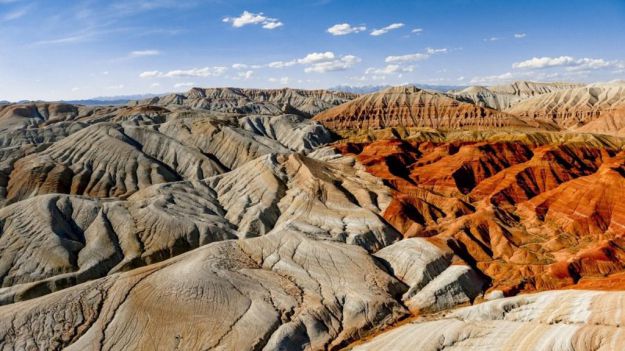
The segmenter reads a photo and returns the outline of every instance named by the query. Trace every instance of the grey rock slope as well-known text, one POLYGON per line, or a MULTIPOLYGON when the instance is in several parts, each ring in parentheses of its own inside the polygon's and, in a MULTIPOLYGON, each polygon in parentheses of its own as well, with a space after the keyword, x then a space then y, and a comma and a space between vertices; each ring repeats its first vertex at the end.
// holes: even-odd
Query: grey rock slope
POLYGON ((346 102, 356 97, 354 94, 321 90, 281 89, 251 89, 229 88, 212 88, 208 89, 194 88, 184 94, 174 94, 133 102, 139 105, 155 105, 170 108, 188 108, 229 113, 274 115, 284 113, 299 114, 309 117, 329 108, 346 102))

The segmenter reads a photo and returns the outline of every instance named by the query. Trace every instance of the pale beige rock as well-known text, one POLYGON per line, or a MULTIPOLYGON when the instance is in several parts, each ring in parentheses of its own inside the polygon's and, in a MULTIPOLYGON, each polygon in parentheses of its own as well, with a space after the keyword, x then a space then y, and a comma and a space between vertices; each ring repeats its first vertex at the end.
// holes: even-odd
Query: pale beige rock
POLYGON ((562 351, 619 350, 625 348, 625 334, 622 327, 625 323, 625 316, 622 312, 625 301, 625 292, 576 291, 575 290, 547 292, 502 299, 464 308, 445 314, 409 323, 384 333, 363 344, 352 348, 356 350, 371 350, 390 349, 399 351, 404 350, 494 350, 545 350, 562 351))
POLYGON ((0 339, 13 349, 32 347, 47 349, 67 348, 71 350, 102 348, 113 350, 153 349, 294 350, 319 350, 343 345, 359 337, 362 333, 376 331, 404 316, 407 311, 392 297, 403 290, 402 285, 379 268, 365 250, 356 246, 311 239, 297 232, 279 231, 260 238, 215 243, 162 263, 101 279, 37 299, 0 307, 0 339))
POLYGON ((398 279, 409 286, 409 290, 401 297, 405 304, 413 313, 435 312, 453 307, 457 305, 472 302, 480 293, 485 283, 473 269, 464 265, 452 265, 453 253, 449 248, 436 246, 431 242, 423 238, 409 238, 386 247, 374 254, 390 267, 389 271, 398 279))

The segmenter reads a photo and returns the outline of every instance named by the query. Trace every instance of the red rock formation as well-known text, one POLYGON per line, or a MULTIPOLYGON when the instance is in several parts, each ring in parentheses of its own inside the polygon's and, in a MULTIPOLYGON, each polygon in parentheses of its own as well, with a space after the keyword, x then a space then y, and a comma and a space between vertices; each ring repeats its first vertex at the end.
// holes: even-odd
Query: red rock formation
POLYGON ((625 270, 625 205, 620 199, 625 183, 625 153, 607 148, 593 147, 578 144, 534 146, 518 142, 453 142, 439 143, 396 140, 387 140, 364 144, 343 144, 336 146, 343 154, 354 154, 368 170, 396 190, 393 201, 383 216, 404 235, 435 237, 446 242, 457 254, 492 280, 492 289, 501 289, 506 295, 524 291, 574 287, 579 283, 581 287, 612 288, 625 280, 618 275, 625 270), (600 280, 606 276, 614 277, 604 284, 600 280))

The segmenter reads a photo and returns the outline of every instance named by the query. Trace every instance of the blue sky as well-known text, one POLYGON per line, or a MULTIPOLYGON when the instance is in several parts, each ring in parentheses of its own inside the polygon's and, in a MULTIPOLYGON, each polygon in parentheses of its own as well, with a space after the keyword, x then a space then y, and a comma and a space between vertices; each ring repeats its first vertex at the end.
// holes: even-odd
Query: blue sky
POLYGON ((72 99, 129 94, 186 91, 191 86, 283 87, 324 88, 339 85, 356 85, 418 83, 449 85, 496 84, 522 79, 548 81, 602 81, 625 78, 625 0, 580 1, 532 0, 517 1, 457 0, 374 1, 320 0, 303 1, 235 0, 75 0, 0 0, 0 100, 39 99, 72 99))

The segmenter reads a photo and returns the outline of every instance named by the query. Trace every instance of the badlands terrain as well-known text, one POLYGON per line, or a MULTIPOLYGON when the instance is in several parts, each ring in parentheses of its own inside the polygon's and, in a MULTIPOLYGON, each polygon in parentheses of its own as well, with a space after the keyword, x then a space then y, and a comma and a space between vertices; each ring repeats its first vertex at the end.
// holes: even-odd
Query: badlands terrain
POLYGON ((440 92, 403 85, 364 95, 325 90, 208 88, 131 102, 123 106, 88 106, 46 102, 0 104, 0 350, 341 350, 625 350, 625 115, 625 82, 586 84, 518 82, 507 85, 440 92))

